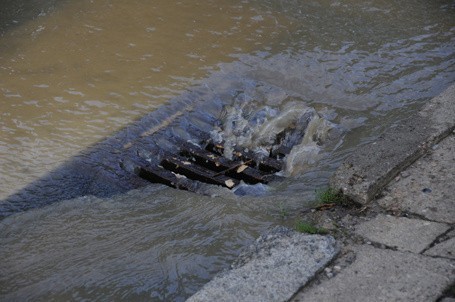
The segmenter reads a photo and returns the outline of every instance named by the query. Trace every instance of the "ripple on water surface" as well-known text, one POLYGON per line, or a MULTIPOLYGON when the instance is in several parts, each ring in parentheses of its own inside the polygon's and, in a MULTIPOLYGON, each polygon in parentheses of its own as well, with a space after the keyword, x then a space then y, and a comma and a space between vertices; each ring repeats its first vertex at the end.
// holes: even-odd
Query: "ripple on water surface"
POLYGON ((271 219, 259 202, 250 199, 249 206, 232 194, 230 199, 213 198, 176 191, 159 186, 136 191, 108 200, 87 197, 63 202, 51 207, 26 212, 4 219, 0 224, 1 288, 0 292, 5 300, 17 299, 24 300, 38 297, 42 300, 65 298, 113 299, 120 298, 136 299, 150 297, 172 301, 181 299, 202 285, 212 274, 226 266, 226 261, 232 260, 241 247, 258 235, 260 231, 269 226, 271 219))

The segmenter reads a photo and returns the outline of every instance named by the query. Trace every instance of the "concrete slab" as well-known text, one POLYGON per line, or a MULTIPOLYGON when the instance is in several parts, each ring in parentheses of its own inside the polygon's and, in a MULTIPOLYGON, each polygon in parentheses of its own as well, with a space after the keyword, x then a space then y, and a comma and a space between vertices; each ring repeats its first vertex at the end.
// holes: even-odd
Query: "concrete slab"
POLYGON ((372 301, 376 302, 385 301, 404 301, 423 302, 432 301, 441 296, 446 288, 455 281, 455 261, 445 259, 428 257, 407 252, 402 252, 375 248, 370 246, 354 246, 357 258, 352 265, 346 268, 331 279, 327 279, 320 284, 314 284, 300 292, 292 301, 312 302, 317 301, 329 301, 345 302, 360 301, 364 302, 372 301))
POLYGON ((439 143, 434 149, 432 153, 420 159, 399 176, 399 181, 392 181, 387 187, 382 198, 378 199, 378 203, 385 208, 394 211, 403 211, 418 214, 431 220, 449 223, 451 224, 455 223, 455 135, 452 134, 439 143))
POLYGON ((355 233, 362 236, 370 241, 380 243, 391 247, 395 247, 399 250, 404 251, 410 251, 416 253, 420 253, 432 243, 436 237, 446 232, 450 227, 445 224, 416 219, 411 219, 403 217, 397 217, 381 214, 368 221, 362 223, 356 226, 355 233))
POLYGON ((379 191, 386 185, 400 172, 430 150, 432 146, 451 133, 455 128, 455 83, 444 92, 427 103, 422 110, 402 123, 393 126, 383 135, 374 142, 356 150, 333 175, 330 184, 332 188, 341 190, 344 194, 355 202, 365 204, 372 200, 379 191))
POLYGON ((455 259, 455 238, 451 238, 447 240, 436 245, 428 250, 424 253, 425 255, 443 257, 448 258, 455 259))
POLYGON ((291 298, 293 294, 329 262, 338 252, 335 240, 331 236, 306 235, 284 228, 278 228, 270 234, 262 236, 249 248, 247 252, 241 255, 231 270, 217 276, 194 295, 186 301, 201 301, 285 301, 291 298))

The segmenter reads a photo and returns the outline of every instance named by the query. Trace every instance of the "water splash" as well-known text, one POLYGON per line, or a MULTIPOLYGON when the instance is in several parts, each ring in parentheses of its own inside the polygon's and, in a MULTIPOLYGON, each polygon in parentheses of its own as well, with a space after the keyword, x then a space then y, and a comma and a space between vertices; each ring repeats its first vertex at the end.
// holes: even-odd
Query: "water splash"
POLYGON ((222 126, 210 132, 211 138, 217 143, 222 143, 224 147, 224 156, 231 159, 235 151, 252 151, 260 157, 274 156, 285 161, 285 169, 279 173, 283 176, 291 176, 317 164, 321 157, 328 153, 330 148, 335 146, 334 142, 340 140, 342 131, 339 126, 323 117, 313 108, 308 106, 300 100, 290 98, 277 107, 267 106, 259 106, 257 102, 244 102, 225 107, 223 111, 222 126))

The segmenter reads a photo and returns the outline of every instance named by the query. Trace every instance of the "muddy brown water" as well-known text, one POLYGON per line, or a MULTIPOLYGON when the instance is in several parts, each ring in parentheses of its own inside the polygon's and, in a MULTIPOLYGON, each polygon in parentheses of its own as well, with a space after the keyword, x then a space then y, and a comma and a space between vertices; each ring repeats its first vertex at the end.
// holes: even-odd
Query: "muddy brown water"
POLYGON ((277 224, 292 224, 292 213, 308 204, 314 197, 314 190, 326 185, 329 175, 354 147, 372 140, 386 127, 404 118, 455 80, 455 5, 453 1, 340 1, 144 1, 28 1, 6 1, 1 4, 0 75, 0 200, 54 169, 67 159, 183 93, 196 89, 204 89, 219 98, 218 90, 242 103, 252 103, 259 108, 267 106, 285 107, 290 97, 315 109, 326 119, 338 126, 344 133, 337 142, 320 156, 307 160, 293 176, 270 186, 263 197, 239 197, 225 190, 214 189, 211 197, 188 193, 156 185, 105 199, 86 196, 13 215, 0 222, 0 296, 2 300, 100 300, 184 300, 230 262, 242 248, 270 226, 277 224))

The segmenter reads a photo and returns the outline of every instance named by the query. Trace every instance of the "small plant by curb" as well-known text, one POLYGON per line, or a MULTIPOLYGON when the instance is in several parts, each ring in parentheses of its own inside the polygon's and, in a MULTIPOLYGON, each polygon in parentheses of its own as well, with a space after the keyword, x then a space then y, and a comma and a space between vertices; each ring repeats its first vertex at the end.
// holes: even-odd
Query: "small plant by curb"
POLYGON ((330 188, 325 188, 327 189, 321 189, 316 191, 316 202, 319 204, 332 204, 341 205, 345 203, 346 202, 346 198, 338 191, 334 189, 330 188))
POLYGON ((287 209, 285 208, 283 203, 281 202, 279 205, 279 214, 281 218, 282 219, 286 219, 289 215, 289 213, 287 209))
POLYGON ((300 221, 296 223, 295 227, 296 231, 303 233, 314 234, 327 234, 328 232, 329 231, 323 228, 319 228, 312 224, 304 221, 300 221))

